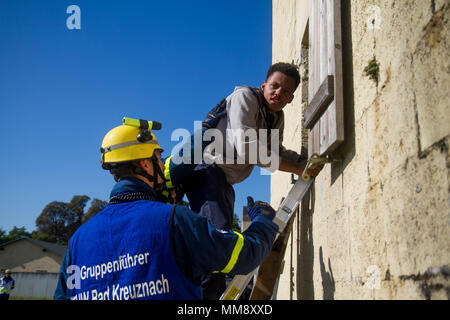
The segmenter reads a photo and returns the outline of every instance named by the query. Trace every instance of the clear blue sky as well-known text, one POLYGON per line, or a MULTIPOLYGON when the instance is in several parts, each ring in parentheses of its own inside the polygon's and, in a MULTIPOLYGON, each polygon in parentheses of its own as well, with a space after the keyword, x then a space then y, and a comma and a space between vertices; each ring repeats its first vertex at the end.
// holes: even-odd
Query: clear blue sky
MULTIPOLYGON (((9 231, 13 226, 24 227, 30 232, 35 230, 35 221, 45 206, 52 201, 70 201, 75 194, 107 200, 114 181, 108 172, 101 169, 99 147, 106 132, 120 124, 123 116, 161 121, 164 129, 155 133, 167 156, 178 141, 171 141, 171 133, 179 127, 193 132, 193 120, 202 121, 206 113, 238 85, 259 86, 264 79, 271 60, 272 26, 272 0, 163 1, 37 0, 0 0, 0 101, 1 117, 0 134, 2 138, 0 164, 0 228, 9 231), (81 10, 81 30, 69 30, 66 25, 68 5, 77 4, 81 10)), ((247 196, 251 195, 257 200, 270 201, 270 177, 261 175, 257 168, 248 180, 235 186, 236 195, 235 212, 240 215, 247 196)))

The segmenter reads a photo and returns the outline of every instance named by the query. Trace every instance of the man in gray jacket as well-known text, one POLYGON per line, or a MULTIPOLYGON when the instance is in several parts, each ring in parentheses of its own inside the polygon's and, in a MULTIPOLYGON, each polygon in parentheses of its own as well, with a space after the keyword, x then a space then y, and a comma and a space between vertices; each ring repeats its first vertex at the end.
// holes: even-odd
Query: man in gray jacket
MULTIPOLYGON (((230 229, 233 220, 235 195, 232 185, 243 181, 249 176, 256 165, 272 172, 279 170, 301 175, 306 165, 307 159, 296 152, 283 147, 284 114, 282 109, 293 100, 295 91, 300 83, 300 78, 297 68, 293 65, 285 63, 276 63, 269 68, 266 79, 259 88, 252 88, 245 86, 237 87, 231 95, 224 99, 212 110, 208 114, 207 118, 203 123, 203 141, 212 139, 212 143, 203 143, 203 158, 201 163, 190 165, 177 165, 172 157, 167 160, 165 166, 165 177, 170 185, 181 185, 189 201, 192 210, 208 218, 215 227, 222 230, 230 229)), ((213 275, 204 281, 203 294, 205 299, 218 299, 225 288, 225 282, 222 275, 213 275)), ((320 172, 321 168, 308 171, 311 176, 315 176, 320 172)))
POLYGON ((217 143, 211 143, 205 148, 204 159, 217 164, 225 173, 228 183, 235 184, 243 181, 250 175, 255 165, 267 169, 272 172, 278 170, 300 174, 303 170, 306 163, 305 159, 295 151, 287 150, 283 146, 284 114, 282 109, 293 100, 295 91, 301 81, 296 67, 289 64, 279 63, 272 66, 269 70, 266 81, 258 88, 251 88, 246 86, 236 87, 233 93, 226 98, 226 116, 222 116, 218 122, 216 128, 225 137, 223 149, 217 147, 217 143), (234 148, 235 152, 230 152, 234 148))

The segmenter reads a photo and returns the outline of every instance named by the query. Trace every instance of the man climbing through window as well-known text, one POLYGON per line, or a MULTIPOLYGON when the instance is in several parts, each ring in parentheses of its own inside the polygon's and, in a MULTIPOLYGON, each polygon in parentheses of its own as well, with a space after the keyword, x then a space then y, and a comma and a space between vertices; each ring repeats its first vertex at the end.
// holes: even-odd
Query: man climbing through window
MULTIPOLYGON (((217 229, 230 230, 233 219, 235 194, 232 185, 243 181, 249 176, 256 165, 272 172, 278 170, 301 175, 307 163, 306 157, 296 152, 283 147, 284 116, 283 108, 293 101, 295 92, 300 83, 300 76, 295 65, 284 63, 276 63, 269 68, 266 79, 258 89, 245 86, 235 88, 234 92, 209 112, 206 119, 202 124, 203 141, 201 147, 203 158, 200 163, 180 163, 179 159, 186 155, 187 150, 182 149, 178 157, 173 155, 166 160, 165 171, 168 186, 180 188, 185 192, 192 210, 208 218, 217 229), (214 137, 210 143, 204 141, 211 129, 217 130, 208 136, 214 137), (266 160, 261 156, 266 154, 266 160)), ((215 274, 204 280, 204 299, 218 299, 225 288, 225 281, 223 275, 215 274)), ((317 176, 322 167, 307 170, 311 177, 317 176)), ((195 134, 191 138, 191 159, 194 159, 195 134)))

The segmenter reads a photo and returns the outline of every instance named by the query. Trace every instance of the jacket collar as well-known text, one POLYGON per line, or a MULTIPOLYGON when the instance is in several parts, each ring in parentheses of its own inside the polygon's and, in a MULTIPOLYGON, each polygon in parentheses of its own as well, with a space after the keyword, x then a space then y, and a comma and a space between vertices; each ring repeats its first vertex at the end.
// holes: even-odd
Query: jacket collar
POLYGON ((142 193, 147 194, 156 199, 157 195, 154 189, 150 187, 147 183, 137 178, 133 177, 127 177, 120 180, 113 188, 110 194, 110 198, 120 196, 124 196, 128 194, 135 193, 142 193))

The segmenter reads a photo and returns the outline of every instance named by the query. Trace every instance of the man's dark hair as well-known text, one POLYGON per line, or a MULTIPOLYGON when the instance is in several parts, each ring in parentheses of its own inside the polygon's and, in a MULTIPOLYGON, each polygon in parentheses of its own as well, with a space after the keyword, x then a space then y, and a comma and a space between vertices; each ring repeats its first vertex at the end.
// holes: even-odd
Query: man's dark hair
POLYGON ((295 88, 297 88, 300 83, 300 76, 298 70, 296 66, 292 64, 280 62, 280 63, 273 64, 269 69, 266 78, 266 82, 270 76, 274 73, 278 71, 289 77, 293 78, 295 81, 295 88))
MULTIPOLYGON (((134 161, 131 161, 122 163, 114 164, 111 165, 107 168, 113 176, 115 181, 117 182, 121 179, 125 178, 126 177, 134 177, 137 175, 141 175, 146 176, 146 172, 141 169, 138 164, 139 159, 134 161)), ((141 160, 148 160, 152 162, 152 158, 148 158, 144 159, 141 160)))
POLYGON ((138 162, 125 162, 127 163, 118 164, 111 166, 109 170, 112 175, 114 176, 114 180, 117 182, 121 179, 127 177, 132 177, 136 175, 137 163, 138 162))

